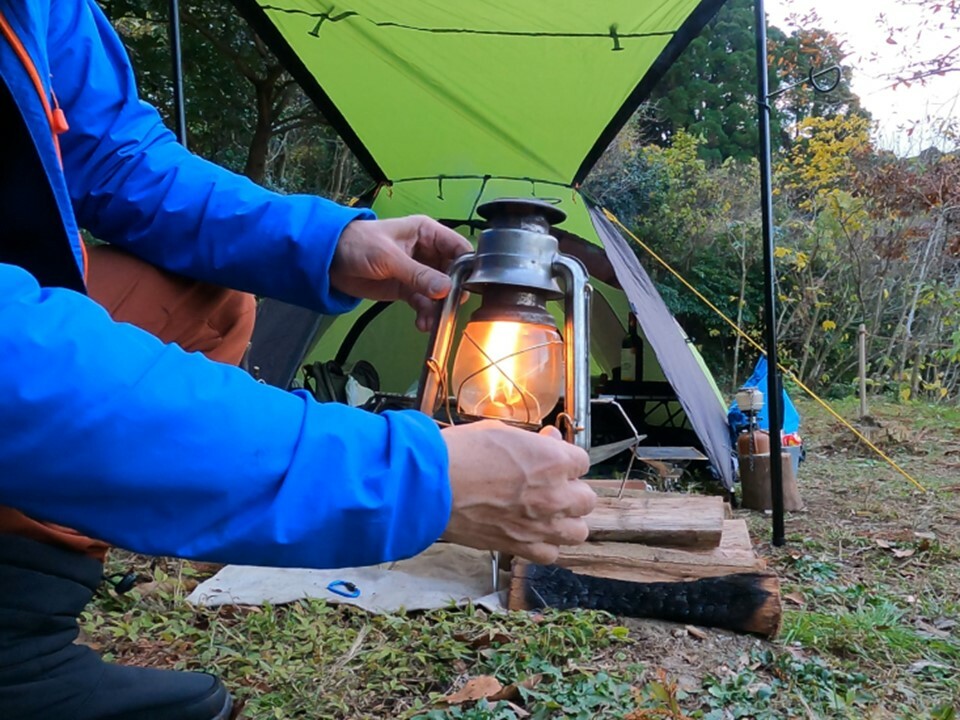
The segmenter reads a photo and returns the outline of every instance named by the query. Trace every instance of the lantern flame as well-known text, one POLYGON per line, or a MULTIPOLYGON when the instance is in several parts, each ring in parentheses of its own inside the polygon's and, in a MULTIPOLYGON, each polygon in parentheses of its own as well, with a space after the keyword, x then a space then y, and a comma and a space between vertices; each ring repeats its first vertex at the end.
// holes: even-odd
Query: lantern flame
POLYGON ((544 325, 510 321, 481 321, 469 323, 464 333, 464 340, 457 354, 453 374, 453 381, 459 409, 467 415, 513 421, 529 425, 537 424, 555 405, 561 392, 563 380, 563 344, 556 330, 544 325))
POLYGON ((523 403, 523 395, 517 384, 518 355, 521 350, 520 343, 521 324, 514 322, 492 322, 489 326, 489 331, 480 345, 483 353, 491 360, 491 364, 483 370, 484 382, 488 390, 488 400, 498 406, 517 408, 523 403))

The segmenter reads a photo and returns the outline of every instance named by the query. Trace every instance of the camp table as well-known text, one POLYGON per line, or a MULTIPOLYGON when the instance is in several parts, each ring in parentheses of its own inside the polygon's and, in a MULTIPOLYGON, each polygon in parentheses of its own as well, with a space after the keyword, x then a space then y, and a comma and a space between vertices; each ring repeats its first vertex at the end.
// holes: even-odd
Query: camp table
POLYGON ((692 446, 639 446, 635 451, 635 458, 643 462, 655 470, 660 481, 661 489, 666 490, 673 489, 677 480, 681 477, 687 465, 694 461, 705 461, 709 458, 692 446))

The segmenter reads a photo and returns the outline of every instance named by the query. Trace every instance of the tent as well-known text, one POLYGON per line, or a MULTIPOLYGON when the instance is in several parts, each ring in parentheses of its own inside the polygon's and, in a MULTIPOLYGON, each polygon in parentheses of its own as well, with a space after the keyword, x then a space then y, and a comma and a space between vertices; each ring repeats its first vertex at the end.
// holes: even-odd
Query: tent
MULTIPOLYGON (((426 213, 469 235, 477 228, 476 206, 498 197, 532 197, 554 201, 568 216, 558 229, 561 249, 584 260, 596 288, 592 348, 593 373, 610 372, 625 331, 628 308, 636 314, 649 356, 643 381, 668 383, 676 400, 661 403, 649 425, 692 431, 724 485, 733 488, 732 454, 724 402, 701 358, 670 313, 632 249, 605 212, 580 193, 580 186, 597 159, 671 64, 721 6, 723 0, 605 0, 601 2, 477 0, 471 3, 401 2, 362 0, 340 5, 326 0, 234 0, 238 8, 318 105, 377 183, 366 199, 381 218, 426 213)), ((402 392, 418 377, 426 343, 402 317, 405 308, 365 305, 344 318, 318 318, 300 309, 269 305, 272 322, 261 322, 252 355, 265 380, 287 385, 291 372, 310 349, 311 358, 368 359, 377 366, 386 389, 402 392), (387 363, 375 360, 387 351, 387 363)))

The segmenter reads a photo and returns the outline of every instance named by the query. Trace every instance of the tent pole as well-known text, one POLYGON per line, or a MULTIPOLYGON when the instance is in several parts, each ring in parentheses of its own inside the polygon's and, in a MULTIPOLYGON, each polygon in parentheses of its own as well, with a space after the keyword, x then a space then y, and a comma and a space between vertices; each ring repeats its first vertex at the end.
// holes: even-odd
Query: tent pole
POLYGON ((173 79, 173 92, 175 123, 175 131, 178 140, 185 148, 187 144, 184 95, 183 90, 183 75, 181 45, 179 0, 169 0, 169 36, 171 52, 173 79))
POLYGON ((782 396, 777 345, 773 220, 770 121, 771 110, 769 93, 767 51, 767 33, 764 0, 754 0, 756 36, 757 91, 759 140, 759 164, 760 168, 764 281, 765 340, 768 364, 767 413, 769 419, 772 516, 772 544, 781 547, 785 542, 783 494, 783 476, 781 459, 782 396))

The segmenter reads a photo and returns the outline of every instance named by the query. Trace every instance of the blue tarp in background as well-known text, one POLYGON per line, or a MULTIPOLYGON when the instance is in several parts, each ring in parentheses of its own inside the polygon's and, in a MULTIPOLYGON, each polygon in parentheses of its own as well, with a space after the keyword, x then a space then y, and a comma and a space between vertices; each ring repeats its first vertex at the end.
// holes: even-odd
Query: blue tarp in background
MULTIPOLYGON (((752 375, 741 387, 757 387, 764 395, 764 406, 758 416, 758 427, 765 430, 769 430, 767 394, 767 361, 765 356, 760 356, 752 375)), ((783 390, 782 404, 784 410, 783 414, 782 433, 787 434, 799 432, 800 417, 786 390, 783 390)), ((737 435, 748 426, 747 417, 739 410, 734 401, 728 409, 728 421, 735 448, 737 435)))

